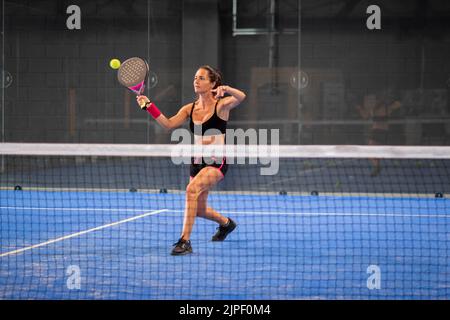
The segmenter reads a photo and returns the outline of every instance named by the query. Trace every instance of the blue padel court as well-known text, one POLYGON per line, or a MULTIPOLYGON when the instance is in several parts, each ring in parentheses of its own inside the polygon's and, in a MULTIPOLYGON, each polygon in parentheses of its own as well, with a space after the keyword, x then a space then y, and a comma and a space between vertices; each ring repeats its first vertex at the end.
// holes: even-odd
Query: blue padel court
POLYGON ((316 196, 219 193, 210 195, 209 203, 219 212, 234 219, 239 227, 223 242, 211 242, 217 224, 197 218, 191 238, 194 253, 186 256, 170 256, 171 245, 178 240, 182 226, 185 197, 183 193, 158 193, 103 191, 4 191, 0 192, 1 257, 0 262, 0 299, 450 299, 450 200, 443 198, 362 196, 316 196))

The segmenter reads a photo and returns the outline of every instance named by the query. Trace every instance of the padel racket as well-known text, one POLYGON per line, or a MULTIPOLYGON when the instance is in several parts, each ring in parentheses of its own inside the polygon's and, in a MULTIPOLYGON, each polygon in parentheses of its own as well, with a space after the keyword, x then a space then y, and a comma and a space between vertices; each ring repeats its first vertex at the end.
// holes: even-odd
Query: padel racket
MULTIPOLYGON (((144 59, 138 57, 134 57, 128 59, 122 63, 118 71, 118 80, 122 85, 126 87, 137 95, 142 95, 145 89, 145 85, 148 77, 149 71, 149 67, 147 63, 144 59)), ((145 105, 140 107, 145 109, 145 105)))

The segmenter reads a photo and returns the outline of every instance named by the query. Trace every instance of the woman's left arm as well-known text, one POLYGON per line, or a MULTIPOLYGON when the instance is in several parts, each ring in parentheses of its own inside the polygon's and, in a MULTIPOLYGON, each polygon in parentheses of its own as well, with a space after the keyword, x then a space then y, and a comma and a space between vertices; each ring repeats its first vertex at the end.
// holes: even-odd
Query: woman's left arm
POLYGON ((215 94, 215 98, 221 98, 226 94, 230 95, 222 99, 223 103, 222 107, 226 108, 230 110, 239 105, 246 97, 245 93, 240 90, 231 87, 226 85, 222 85, 211 91, 215 94))

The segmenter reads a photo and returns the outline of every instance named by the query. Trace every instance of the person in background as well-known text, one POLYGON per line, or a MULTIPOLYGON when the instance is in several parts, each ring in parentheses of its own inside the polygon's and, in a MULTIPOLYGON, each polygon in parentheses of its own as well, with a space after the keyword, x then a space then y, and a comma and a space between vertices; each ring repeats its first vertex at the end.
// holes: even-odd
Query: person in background
MULTIPOLYGON (((389 145, 389 125, 388 120, 392 113, 401 107, 401 101, 394 99, 393 100, 391 91, 387 90, 386 91, 378 94, 372 93, 366 94, 363 99, 361 104, 356 104, 356 109, 361 117, 365 120, 370 120, 373 121, 369 130, 368 141, 369 145, 389 145)), ((374 177, 379 175, 381 171, 381 160, 377 158, 371 158, 370 160, 372 167, 371 176, 374 177)))

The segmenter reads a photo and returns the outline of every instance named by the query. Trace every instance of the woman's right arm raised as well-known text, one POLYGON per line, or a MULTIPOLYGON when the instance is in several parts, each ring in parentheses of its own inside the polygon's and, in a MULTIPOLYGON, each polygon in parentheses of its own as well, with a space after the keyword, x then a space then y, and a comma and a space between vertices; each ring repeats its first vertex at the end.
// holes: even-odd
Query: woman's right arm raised
POLYGON ((168 129, 172 129, 176 128, 180 126, 185 122, 189 115, 190 104, 185 105, 179 110, 177 114, 172 117, 168 119, 165 115, 161 113, 157 107, 152 103, 150 101, 146 96, 140 95, 142 96, 137 96, 137 101, 140 106, 145 103, 146 104, 151 103, 147 108, 148 113, 150 113, 153 117, 163 128, 168 129))

